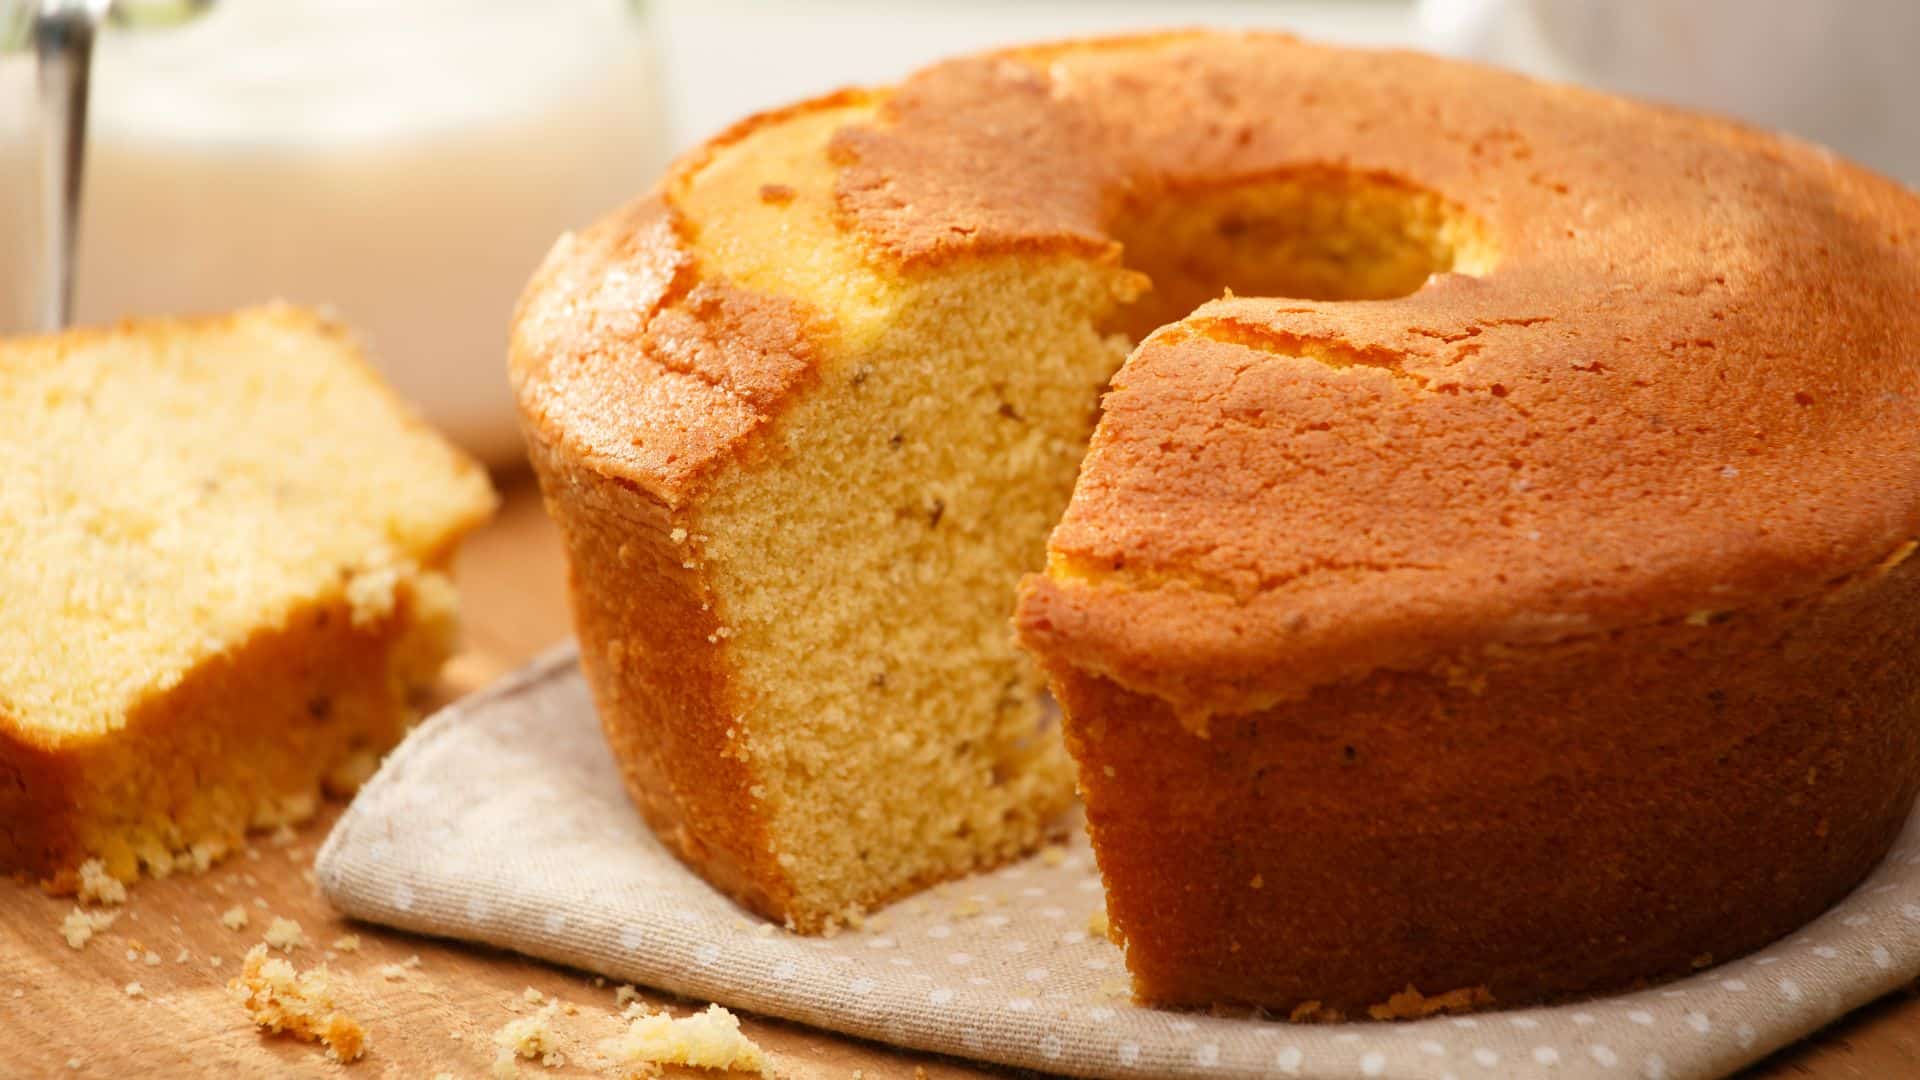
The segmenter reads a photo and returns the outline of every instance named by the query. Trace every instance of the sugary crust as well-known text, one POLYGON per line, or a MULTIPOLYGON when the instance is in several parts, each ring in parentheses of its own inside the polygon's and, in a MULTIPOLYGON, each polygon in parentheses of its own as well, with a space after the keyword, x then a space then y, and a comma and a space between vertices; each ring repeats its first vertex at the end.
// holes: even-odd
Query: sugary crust
POLYGON ((1001 57, 951 63, 918 75, 886 102, 883 126, 841 132, 846 207, 882 249, 907 262, 1045 243, 1096 245, 1114 201, 1190 184, 1276 175, 1330 163, 1431 189, 1481 224, 1497 260, 1482 276, 1448 275, 1403 300, 1330 303, 1246 299, 1217 302, 1147 342, 1116 380, 1078 490, 1051 549, 1096 578, 1036 581, 1021 612, 1033 643, 1195 713, 1246 710, 1330 680, 1476 643, 1548 639, 1777 599, 1871 564, 1920 532, 1920 356, 1906 345, 1920 328, 1920 201, 1815 149, 1719 122, 1416 56, 1349 53, 1265 37, 1162 38, 1146 51, 1054 56, 1045 72, 1001 57))
POLYGON ((1596 640, 1470 656, 1432 673, 1377 672, 1250 715, 1215 718, 1208 738, 1192 737, 1166 703, 1065 663, 1052 668, 1076 756, 1113 929, 1125 940, 1137 997, 1162 1004, 1256 1003, 1283 1015, 1309 1000, 1357 1019, 1411 986, 1426 994, 1485 986, 1497 1005, 1617 989, 1741 955, 1810 920, 1850 890, 1883 854, 1920 792, 1920 666, 1905 647, 1920 616, 1920 565, 1911 563, 1819 595, 1699 625, 1682 621, 1628 630, 1596 640))
POLYGON ((557 247, 525 295, 512 352, 524 412, 549 440, 672 507, 686 505, 718 464, 741 455, 808 383, 809 351, 834 316, 718 281, 700 267, 674 202, 718 148, 791 118, 861 100, 880 103, 876 122, 843 126, 831 140, 844 228, 899 271, 1000 251, 1073 251, 1114 260, 1111 215, 1158 192, 1334 168, 1435 192, 1479 224, 1497 257, 1482 276, 1447 275, 1403 300, 1327 303, 1246 299, 1215 303, 1145 345, 1116 382, 1080 488, 1052 548, 1084 573, 1031 582, 1021 618, 1034 646, 1176 703, 1189 717, 1254 708, 1329 680, 1484 642, 1554 640, 1683 614, 1770 602, 1871 564, 1920 532, 1920 355, 1905 346, 1920 328, 1920 208, 1911 195, 1818 149, 1719 121, 1423 57, 1323 49, 1272 35, 1177 33, 1015 50, 935 65, 890 91, 851 92, 751 119, 686 158, 654 193, 557 247))
POLYGON ((562 237, 529 284, 513 323, 510 367, 524 424, 581 464, 633 484, 663 506, 684 507, 716 466, 747 451, 751 440, 799 393, 812 369, 816 320, 800 303, 753 292, 700 273, 682 232, 682 218, 661 192, 644 196, 588 229, 562 237))

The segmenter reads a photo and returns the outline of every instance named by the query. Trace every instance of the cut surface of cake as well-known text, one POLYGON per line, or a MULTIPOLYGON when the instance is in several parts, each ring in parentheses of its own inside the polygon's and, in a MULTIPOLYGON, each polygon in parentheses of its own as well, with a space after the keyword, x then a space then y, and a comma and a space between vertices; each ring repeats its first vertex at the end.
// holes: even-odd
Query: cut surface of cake
POLYGON ((1036 46, 940 63, 891 88, 841 94, 752 119, 688 155, 652 193, 556 246, 522 298, 511 361, 532 458, 567 544, 584 667, 635 802, 690 864, 753 907, 804 928, 1029 847, 1068 798, 1059 750, 1004 622, 1025 569, 1015 625, 1060 700, 1113 923, 1142 1000, 1367 1015, 1413 999, 1502 1004, 1618 987, 1752 949, 1832 904, 1881 856, 1920 789, 1920 568, 1920 352, 1920 200, 1816 148, 1722 121, 1426 57, 1320 48, 1275 35, 1192 32, 1036 46))
POLYGON ((209 319, 148 322, 0 342, 0 702, 0 868, 72 888, 78 866, 93 857, 119 879, 205 864, 237 845, 248 828, 274 826, 312 814, 324 786, 350 791, 411 721, 418 696, 453 647, 456 600, 447 572, 456 541, 490 513, 494 499, 484 472, 411 415, 380 381, 342 330, 296 308, 266 307, 209 319))
POLYGON ((1064 258, 1014 259, 915 276, 872 262, 834 226, 834 176, 826 145, 834 130, 872 118, 875 102, 853 93, 735 133, 609 222, 563 241, 532 288, 516 325, 515 364, 532 456, 569 549, 576 617, 603 720, 643 811, 681 853, 754 908, 813 931, 916 887, 988 865, 1036 846, 1071 802, 1071 770, 1044 708, 1039 678, 1008 633, 1013 580, 1042 556, 1045 532, 1064 507, 1103 383, 1124 356, 1125 340, 1095 325, 1139 288, 1131 271, 1064 258), (759 242, 770 231, 790 236, 792 249, 770 250, 759 242))

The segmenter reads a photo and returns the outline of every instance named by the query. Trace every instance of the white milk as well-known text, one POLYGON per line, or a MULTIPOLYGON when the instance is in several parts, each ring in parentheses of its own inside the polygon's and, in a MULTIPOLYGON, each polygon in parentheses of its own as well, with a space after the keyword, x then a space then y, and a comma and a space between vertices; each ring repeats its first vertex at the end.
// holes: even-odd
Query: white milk
POLYGON ((97 51, 76 303, 79 322, 96 324, 129 315, 211 311, 277 298, 331 307, 360 334, 388 376, 442 428, 490 461, 507 461, 520 452, 504 370, 506 329, 519 289, 554 239, 642 191, 664 163, 662 102, 640 5, 614 0, 220 0, 206 17, 180 30, 108 31, 97 51))

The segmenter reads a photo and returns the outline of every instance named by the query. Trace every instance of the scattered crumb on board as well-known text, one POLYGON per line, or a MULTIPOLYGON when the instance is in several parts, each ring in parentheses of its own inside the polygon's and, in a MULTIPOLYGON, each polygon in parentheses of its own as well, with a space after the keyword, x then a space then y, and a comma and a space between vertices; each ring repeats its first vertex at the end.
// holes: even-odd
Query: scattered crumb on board
POLYGON ((598 1042, 597 1048, 618 1069, 634 1071, 662 1064, 682 1065, 715 1070, 733 1070, 767 1075, 768 1062, 762 1049, 741 1032, 737 1016, 715 1003, 702 1012, 676 1019, 663 1012, 632 1017, 625 1033, 598 1042))
POLYGON ((292 919, 281 917, 274 917, 264 935, 264 941, 268 945, 286 952, 290 952, 307 944, 302 928, 298 922, 292 919))
POLYGON ((321 1043, 326 1047, 329 1059, 350 1063, 366 1052, 366 1032, 357 1020, 336 1008, 329 971, 322 965, 301 974, 287 960, 270 956, 266 945, 255 945, 246 953, 241 974, 229 982, 229 990, 259 1028, 271 1032, 284 1032, 302 1040, 321 1043))
POLYGON ((83 904, 93 904, 110 906, 123 904, 128 897, 125 885, 106 871, 103 861, 99 859, 89 859, 82 863, 78 871, 79 880, 76 898, 83 904))
POLYGON ((88 911, 76 906, 63 920, 60 927, 62 935, 69 946, 77 950, 83 948, 94 935, 110 926, 119 915, 116 911, 88 911))
MULTIPOLYGON (((492 1070, 497 1077, 515 1076, 515 1058, 537 1059, 544 1067, 555 1068, 565 1065, 565 1056, 560 1052, 557 1034, 552 1024, 560 1009, 560 1003, 556 1000, 547 1003, 538 1013, 509 1021, 493 1033, 492 1041, 500 1049, 492 1070)), ((538 997, 538 992, 531 989, 527 992, 538 997)))

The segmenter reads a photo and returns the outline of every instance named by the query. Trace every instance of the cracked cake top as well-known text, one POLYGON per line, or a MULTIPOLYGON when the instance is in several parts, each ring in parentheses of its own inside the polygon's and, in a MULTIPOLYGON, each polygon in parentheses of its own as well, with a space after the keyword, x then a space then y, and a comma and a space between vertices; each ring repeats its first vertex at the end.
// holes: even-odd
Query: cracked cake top
POLYGON ((1313 238, 1261 234, 1259 221, 1222 215, 1194 244, 1287 246, 1326 275, 1289 299, 1227 296, 1149 334, 1114 381, 1071 508, 1052 539, 1050 570, 1025 586, 1018 622, 1030 644, 1196 714, 1252 709, 1334 679, 1491 646, 1527 647, 1807 595, 1895 559, 1920 530, 1920 205, 1900 187, 1812 146, 1727 122, 1414 55, 1327 50, 1273 35, 1188 33, 1022 49, 935 65, 891 89, 852 92, 754 119, 696 151, 635 207, 556 247, 516 319, 514 371, 526 412, 598 466, 672 507, 691 499, 716 465, 748 452, 810 384, 825 347, 891 318, 913 284, 991 258, 1071 258, 1153 277, 1160 297, 1182 301, 1181 267, 1226 257, 1171 242, 1156 213, 1255 193, 1263 206, 1293 205, 1313 238), (814 125, 792 160, 754 161, 753 187, 728 186, 728 148, 750 131, 814 125))

